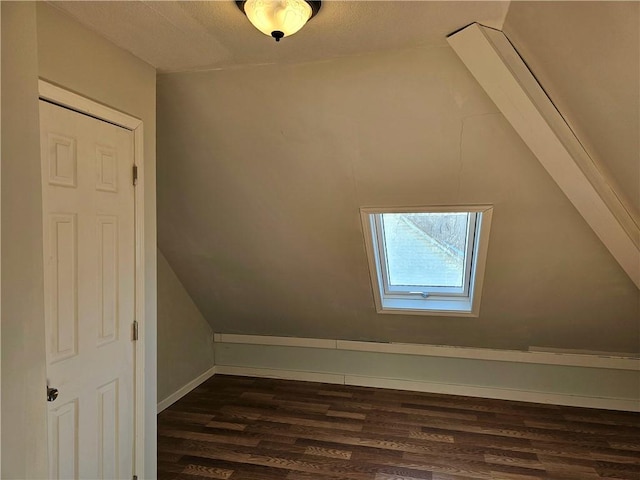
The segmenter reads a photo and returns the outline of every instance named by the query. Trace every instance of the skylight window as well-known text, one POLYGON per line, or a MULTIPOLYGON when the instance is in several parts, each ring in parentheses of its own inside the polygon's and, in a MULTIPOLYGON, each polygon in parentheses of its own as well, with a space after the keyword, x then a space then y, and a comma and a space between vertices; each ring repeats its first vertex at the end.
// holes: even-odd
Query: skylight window
POLYGON ((361 210, 375 300, 378 312, 389 313, 478 316, 480 297, 492 207, 470 207, 450 207, 399 209, 375 209, 365 208, 361 210))

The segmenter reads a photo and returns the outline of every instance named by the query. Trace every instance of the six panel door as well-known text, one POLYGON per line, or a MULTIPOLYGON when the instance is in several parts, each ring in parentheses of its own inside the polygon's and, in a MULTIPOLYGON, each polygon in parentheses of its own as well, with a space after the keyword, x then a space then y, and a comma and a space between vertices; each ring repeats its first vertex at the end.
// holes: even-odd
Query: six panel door
POLYGON ((131 131, 40 100, 41 155, 42 163, 46 338, 48 386, 58 389, 59 396, 49 404, 49 479, 131 479, 133 471, 134 425, 134 346, 132 340, 132 325, 134 318, 135 283, 134 188, 132 182, 134 139, 131 131))

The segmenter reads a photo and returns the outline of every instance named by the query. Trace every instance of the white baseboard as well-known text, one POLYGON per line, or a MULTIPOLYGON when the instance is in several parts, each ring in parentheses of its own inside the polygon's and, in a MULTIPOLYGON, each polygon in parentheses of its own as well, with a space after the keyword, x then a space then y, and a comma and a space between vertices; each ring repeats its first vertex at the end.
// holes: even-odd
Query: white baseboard
POLYGON ((530 391, 450 384, 381 378, 352 375, 329 374, 323 373, 248 367, 217 365, 216 374, 270 378, 349 385, 443 394, 528 402, 613 410, 632 411, 640 411, 640 404, 634 400, 589 397, 530 391))
POLYGON ((432 393, 486 398, 590 408, 640 412, 640 402, 633 400, 582 396, 501 388, 451 384, 373 377, 369 376, 264 368, 224 365, 217 365, 208 370, 157 404, 158 414, 216 374, 292 380, 334 384, 339 384, 432 393))
POLYGON ((222 374, 271 378, 394 389, 592 408, 640 412, 640 373, 638 356, 624 356, 600 352, 593 354, 562 352, 520 352, 427 345, 391 344, 321 339, 216 334, 216 365, 158 403, 158 412, 162 411, 217 373, 222 374))
POLYGON ((216 367, 214 366, 185 385, 161 401, 157 405, 157 413, 161 412, 180 399, 210 378, 216 373, 216 367))

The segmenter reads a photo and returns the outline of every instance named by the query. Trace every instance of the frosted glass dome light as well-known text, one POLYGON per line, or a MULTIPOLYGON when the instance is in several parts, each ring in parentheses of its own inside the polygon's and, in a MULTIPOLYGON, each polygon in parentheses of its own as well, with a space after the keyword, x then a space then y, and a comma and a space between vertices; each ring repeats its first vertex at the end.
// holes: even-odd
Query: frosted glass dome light
POLYGON ((254 26, 263 33, 274 38, 277 42, 282 38, 292 35, 300 30, 306 23, 311 18, 317 13, 321 5, 321 1, 293 0, 245 0, 236 2, 239 8, 243 11, 254 26))

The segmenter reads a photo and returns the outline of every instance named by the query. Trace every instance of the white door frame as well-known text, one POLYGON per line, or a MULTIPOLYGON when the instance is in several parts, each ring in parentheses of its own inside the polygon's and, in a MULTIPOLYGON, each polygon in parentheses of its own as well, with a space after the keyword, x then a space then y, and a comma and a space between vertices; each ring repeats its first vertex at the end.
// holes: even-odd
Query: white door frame
POLYGON ((135 344, 134 350, 135 354, 134 388, 135 396, 134 455, 134 471, 138 478, 145 478, 144 473, 145 434, 144 423, 145 416, 144 361, 145 328, 144 275, 144 168, 143 143, 143 122, 139 119, 62 88, 39 78, 39 98, 70 109, 119 126, 131 131, 134 135, 134 164, 137 168, 137 182, 134 190, 135 246, 135 318, 138 322, 138 340, 135 344))

